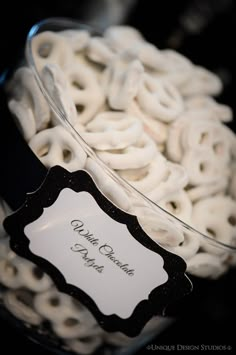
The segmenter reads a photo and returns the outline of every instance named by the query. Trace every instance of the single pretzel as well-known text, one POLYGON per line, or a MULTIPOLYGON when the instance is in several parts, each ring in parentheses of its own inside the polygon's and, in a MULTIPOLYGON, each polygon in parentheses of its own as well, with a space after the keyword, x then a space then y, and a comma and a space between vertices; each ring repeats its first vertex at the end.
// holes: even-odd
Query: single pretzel
POLYGON ((18 257, 12 252, 13 253, 8 253, 7 257, 0 260, 0 283, 1 283, 6 287, 12 289, 18 289, 16 288, 24 287, 24 281, 23 281, 21 273, 19 269, 19 264, 23 263, 22 262, 19 257, 18 257))
POLYGON ((70 171, 74 171, 83 168, 86 160, 86 154, 83 149, 67 131, 61 126, 57 126, 40 132, 36 135, 30 140, 29 145, 45 166, 49 168, 58 164, 64 167, 70 171))
POLYGON ((34 307, 37 312, 43 317, 54 323, 61 322, 65 319, 71 317, 76 317, 75 313, 75 309, 72 304, 71 297, 53 288, 49 290, 41 293, 36 294, 34 301, 34 307))
POLYGON ((83 124, 85 124, 89 122, 104 104, 105 98, 99 85, 96 76, 94 76, 94 72, 88 66, 81 63, 77 61, 76 65, 72 65, 66 72, 67 77, 69 82, 69 92, 78 112, 78 121, 83 124))
POLYGON ((92 353, 102 344, 102 340, 101 337, 97 336, 86 336, 82 337, 78 337, 78 338, 65 341, 65 342, 69 347, 71 349, 77 353, 80 354, 84 355, 88 355, 92 353))
MULTIPOLYGON (((209 197, 201 200, 195 203, 193 207, 192 220, 196 228, 200 231, 214 240, 218 241, 225 244, 231 244, 233 239, 236 235, 236 202, 227 196, 217 196, 213 197, 209 197)), ((217 247, 217 243, 211 243, 206 239, 202 239, 201 244, 202 248, 206 251, 213 254, 220 255, 225 252, 223 248, 217 247)))
POLYGON ((198 119, 198 121, 191 121, 191 123, 184 128, 181 138, 182 147, 186 151, 193 149, 206 151, 206 149, 215 156, 218 162, 218 165, 227 165, 231 158, 231 149, 232 143, 230 139, 230 135, 231 131, 227 127, 223 125, 218 121, 198 119))
MULTIPOLYGON (((46 89, 53 101, 56 105, 62 112, 67 120, 73 125, 75 125, 77 121, 77 113, 75 105, 70 95, 68 81, 66 76, 57 64, 46 64, 42 70, 42 80, 46 89)), ((58 119, 55 114, 52 120, 54 124, 59 124, 58 119), (57 122, 56 119, 57 118, 57 122)))
POLYGON ((216 183, 224 177, 226 177, 230 174, 226 164, 223 164, 219 161, 217 156, 212 151, 207 148, 200 150, 190 150, 185 153, 182 159, 181 164, 186 170, 188 174, 189 178, 189 183, 193 185, 216 183))
POLYGON ((166 63, 163 56, 161 51, 155 46, 150 43, 143 41, 136 41, 132 46, 128 47, 125 51, 128 55, 133 57, 137 59, 144 65, 147 70, 152 70, 155 74, 155 70, 160 71, 165 70, 166 66, 166 63))
POLYGON ((105 95, 107 96, 109 105, 112 109, 119 110, 126 110, 134 98, 137 94, 141 83, 144 69, 140 61, 136 59, 132 59, 128 60, 122 55, 115 57, 112 62, 108 65, 104 72, 102 80, 102 84, 104 88, 105 95))
POLYGON ((141 33, 136 29, 130 26, 126 26, 122 25, 124 26, 111 26, 105 30, 104 35, 104 37, 107 41, 111 47, 113 49, 117 52, 119 53, 126 49, 131 47, 132 46, 137 42, 144 41, 144 39, 141 33))
POLYGON ((173 215, 186 223, 191 224, 192 209, 192 205, 191 201, 188 196, 188 195, 184 190, 180 190, 162 199, 158 202, 159 205, 173 215))
POLYGON ((43 320, 41 316, 34 310, 32 306, 33 300, 33 295, 28 291, 24 289, 19 289, 17 290, 9 290, 4 293, 3 297, 3 301, 5 306, 16 318, 21 320, 26 323, 28 323, 32 325, 39 326, 42 322, 43 320))
POLYGON ((187 261, 187 272, 195 276, 203 278, 209 278, 216 279, 218 278, 225 273, 228 269, 228 267, 220 261, 222 260, 216 256, 208 253, 202 252, 200 252, 195 255, 187 261))
POLYGON ((21 259, 18 265, 18 271, 22 280, 22 284, 29 290, 33 291, 34 292, 43 292, 47 290, 52 286, 52 282, 51 280, 39 267, 32 263, 24 259, 19 258, 21 259))
POLYGON ((48 104, 41 91, 37 83, 33 73, 31 69, 27 67, 21 67, 15 72, 13 80, 16 82, 16 85, 20 85, 19 90, 21 90, 20 99, 23 99, 24 96, 26 96, 34 115, 36 123, 36 130, 38 131, 46 128, 49 122, 50 118, 50 110, 48 104))
POLYGON ((185 260, 187 260, 191 258, 195 255, 196 255, 200 247, 200 242, 199 238, 196 234, 189 231, 187 232, 188 231, 184 232, 184 240, 177 246, 170 247, 166 247, 169 251, 181 257, 185 260))
POLYGON ((193 66, 190 60, 181 54, 173 50, 166 49, 160 51, 162 57, 160 61, 161 65, 157 66, 152 74, 158 79, 162 79, 167 80, 177 88, 179 89, 179 87, 190 80, 192 75, 193 70, 193 66))
POLYGON ((66 39, 66 41, 70 46, 72 50, 75 55, 79 52, 83 51, 88 45, 90 38, 90 32, 84 29, 78 30, 74 30, 70 29, 72 30, 65 30, 58 32, 58 34, 66 39))
MULTIPOLYGON (((51 319, 52 326, 54 331, 57 335, 63 339, 72 339, 77 337, 96 336, 100 335, 102 332, 101 328, 98 326, 97 322, 90 312, 80 303, 71 299, 71 305, 69 306, 73 311, 73 316, 69 310, 67 315, 65 312, 65 317, 58 320, 51 319)), ((59 310, 63 308, 63 304, 61 304, 59 310)))
POLYGON ((95 116, 95 118, 86 125, 86 131, 81 133, 81 134, 84 139, 90 146, 99 150, 121 149, 125 148, 134 143, 138 140, 142 133, 142 124, 139 119, 129 114, 122 112, 116 112, 108 111, 106 112, 102 112, 95 116))
POLYGON ((182 143, 182 135, 187 125, 191 124, 191 121, 187 115, 183 114, 179 118, 169 125, 169 127, 166 144, 166 152, 167 156, 171 161, 176 162, 180 162, 182 158, 184 153, 184 149, 182 143))
POLYGON ((111 168, 120 170, 141 168, 147 165, 151 162, 155 155, 157 151, 156 145, 153 140, 143 133, 140 139, 134 144, 122 150, 98 151, 97 150, 97 155, 111 168))
POLYGON ((222 90, 222 83, 219 77, 205 68, 198 66, 194 66, 194 70, 191 74, 191 80, 189 80, 179 87, 179 89, 182 95, 188 97, 188 96, 197 95, 219 95, 222 90))
POLYGON ((167 139, 168 133, 168 125, 158 120, 153 118, 149 115, 148 115, 143 111, 141 109, 137 102, 134 99, 133 101, 130 105, 127 110, 127 112, 139 118, 142 122, 144 131, 159 145, 165 143, 167 139))
POLYGON ((172 221, 168 221, 167 216, 164 215, 164 212, 160 212, 160 216, 158 213, 151 213, 150 209, 140 208, 136 208, 135 213, 142 228, 148 235, 151 238, 159 244, 163 245, 164 247, 168 246, 171 247, 178 246, 182 241, 183 243, 184 237, 182 232, 172 221))
POLYGON ((178 191, 186 186, 188 182, 188 176, 185 169, 180 165, 168 162, 167 161, 166 167, 167 165, 167 170, 164 178, 154 189, 150 191, 146 194, 148 198, 149 198, 156 203, 174 193, 178 191))
POLYGON ((152 190, 161 183, 161 182, 165 177, 167 172, 166 159, 160 153, 156 153, 156 157, 146 166, 142 168, 138 169, 133 169, 121 170, 117 171, 119 175, 127 181, 134 187, 139 191, 143 193, 146 193, 152 190))
POLYGON ((195 110, 202 119, 204 114, 205 115, 204 117, 215 119, 217 119, 223 122, 228 122, 232 120, 233 118, 233 114, 232 110, 229 106, 219 103, 213 98, 209 96, 205 95, 199 95, 197 96, 191 96, 185 100, 185 105, 188 110, 195 110))
POLYGON ((143 82, 138 92, 137 99, 139 104, 144 111, 149 115, 156 119, 166 122, 170 122, 176 119, 178 115, 182 112, 183 108, 183 101, 179 93, 175 87, 170 83, 166 81, 159 80, 154 78, 149 75, 145 74, 143 78, 143 82))
POLYGON ((125 191, 121 188, 117 182, 116 182, 110 177, 108 175, 104 170, 102 166, 100 166, 98 162, 94 161, 92 158, 88 158, 86 162, 85 169, 90 173, 97 184, 98 188, 103 192, 106 197, 119 207, 127 212, 130 208, 130 202, 128 197, 125 191))
POLYGON ((15 120, 16 124, 22 135, 27 142, 36 134, 36 123, 34 115, 32 109, 30 108, 28 103, 23 101, 24 100, 18 101, 14 99, 12 99, 8 102, 8 106, 11 113, 12 113, 15 120))
POLYGON ((192 202, 195 202, 201 199, 217 194, 222 193, 224 194, 226 190, 227 184, 228 186, 228 181, 227 177, 223 177, 213 183, 203 184, 205 185, 199 185, 189 188, 187 191, 189 197, 192 202))
POLYGON ((71 65, 73 54, 72 50, 67 40, 61 34, 50 31, 45 31, 37 35, 32 38, 32 44, 31 46, 33 59, 35 63, 37 69, 39 74, 43 68, 46 64, 53 63, 57 64, 63 69, 64 69, 71 65))
POLYGON ((96 63, 98 63, 104 66, 108 65, 113 59, 115 54, 109 46, 106 39, 102 37, 92 37, 90 40, 86 49, 86 54, 88 58, 92 61, 96 63))

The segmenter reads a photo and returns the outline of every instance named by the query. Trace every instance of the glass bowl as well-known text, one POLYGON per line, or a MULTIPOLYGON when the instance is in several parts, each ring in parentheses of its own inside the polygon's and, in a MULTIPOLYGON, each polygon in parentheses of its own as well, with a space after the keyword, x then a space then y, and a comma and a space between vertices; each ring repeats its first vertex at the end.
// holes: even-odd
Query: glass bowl
MULTIPOLYGON (((169 212, 146 196, 129 183, 106 164, 102 160, 91 147, 86 140, 80 125, 75 124, 70 116, 71 108, 58 94, 58 89, 43 77, 40 61, 35 57, 35 53, 45 61, 49 59, 53 48, 54 37, 51 44, 49 39, 34 42, 40 34, 52 32, 63 33, 63 37, 73 42, 73 36, 77 30, 86 37, 86 33, 96 37, 101 36, 100 31, 89 26, 69 19, 59 18, 50 18, 34 25, 29 32, 26 43, 25 60, 22 66, 27 66, 33 75, 39 94, 47 105, 53 120, 46 125, 50 128, 56 126, 62 126, 75 141, 79 151, 86 157, 86 164, 80 165, 74 169, 82 169, 88 171, 95 181, 98 187, 106 197, 122 210, 136 216, 140 224, 147 234, 164 248, 180 256, 185 259, 188 267, 187 274, 191 280, 191 274, 195 277, 211 278, 212 274, 209 270, 207 262, 199 264, 200 274, 197 265, 188 264, 189 259, 194 255, 207 252, 220 260, 219 264, 210 266, 215 267, 213 278, 220 277, 229 268, 224 261, 235 257, 236 245, 220 241, 215 238, 203 233, 184 221, 169 212), (189 245, 189 242, 192 246, 190 253, 188 248, 182 252, 180 247, 189 245), (170 245, 174 237, 174 247, 170 245)), ((89 351, 86 346, 82 353, 90 353, 107 351, 107 354, 132 354, 140 347, 162 331, 174 320, 170 317, 157 317, 153 318, 147 325, 139 336, 133 339, 129 339, 121 334, 107 334, 101 330, 99 334, 93 337, 99 340, 89 351)), ((50 338, 56 339, 56 345, 50 347, 54 351, 59 348, 66 352, 74 351, 80 353, 79 349, 70 339, 61 337, 55 332, 56 327, 52 327, 52 321, 44 316, 36 326, 30 323, 30 319, 26 320, 23 315, 13 311, 3 296, 4 304, 15 316, 19 318, 37 333, 41 334, 39 342, 45 343, 43 339, 47 338, 50 344, 50 338)), ((11 252, 6 245, 6 236, 0 240, 7 253, 5 260, 9 263, 13 257, 11 252)), ((14 293, 18 290, 6 285, 1 293, 14 293)), ((70 152, 65 151, 65 166, 70 157, 70 152)), ((34 298, 37 293, 35 290, 29 290, 29 294, 34 298)), ((96 70, 101 70, 101 64, 93 64, 96 70)), ((55 79, 57 75, 52 69, 51 78, 55 79)), ((62 50, 58 44, 58 51, 66 52, 67 46, 62 50)), ((42 153, 41 158, 45 157, 46 152, 42 153)), ((27 300, 22 295, 24 303, 27 300)), ((87 333, 87 339, 92 334, 87 333)))

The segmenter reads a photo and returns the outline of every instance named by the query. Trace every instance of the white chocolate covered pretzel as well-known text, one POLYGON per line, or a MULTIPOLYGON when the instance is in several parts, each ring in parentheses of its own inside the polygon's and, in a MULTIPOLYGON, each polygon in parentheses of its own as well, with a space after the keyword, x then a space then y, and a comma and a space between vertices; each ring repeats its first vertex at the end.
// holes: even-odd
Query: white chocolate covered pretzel
POLYGON ((99 110, 103 106, 105 99, 104 95, 98 83, 97 77, 95 76, 93 72, 88 66, 77 61, 76 64, 70 66, 66 73, 69 83, 69 91, 72 99, 76 107, 78 114, 78 120, 81 124, 85 124, 89 122, 99 110))
POLYGON ((122 25, 124 26, 111 26, 104 31, 104 37, 108 42, 112 49, 119 53, 132 46, 137 42, 144 41, 144 39, 141 33, 136 29, 130 26, 126 26, 122 25))
POLYGON ((92 37, 90 40, 86 49, 86 54, 89 59, 96 63, 98 63, 104 66, 109 64, 112 60, 113 59, 115 54, 109 46, 106 39, 102 37, 92 37))
MULTIPOLYGON (((75 105, 70 95, 68 82, 67 78, 63 72, 58 65, 54 64, 49 64, 44 66, 43 70, 41 75, 43 83, 48 93, 53 101, 68 121, 74 126, 77 122, 77 113, 75 105)), ((54 125, 58 124, 58 118, 54 113, 52 121, 54 125)))
POLYGON ((23 101, 24 100, 18 101, 14 99, 12 99, 8 102, 8 106, 10 111, 15 119, 16 124, 19 130, 24 138, 27 142, 36 134, 36 124, 32 109, 30 108, 28 103, 23 101))
POLYGON ((145 74, 143 78, 143 82, 138 91, 137 100, 142 109, 149 115, 154 118, 166 122, 170 122, 176 119, 178 115, 182 112, 183 108, 183 102, 182 98, 177 90, 170 82, 156 79, 147 74, 145 74))
POLYGON ((125 191, 105 172, 102 166, 91 158, 89 157, 86 162, 85 167, 86 171, 88 171, 91 175, 98 186, 108 199, 109 199, 119 207, 127 212, 130 208, 130 201, 125 191))
POLYGON ((194 66, 194 70, 191 74, 191 79, 186 82, 181 86, 179 88, 180 91, 183 96, 204 95, 218 95, 222 90, 222 83, 219 77, 205 68, 198 66, 194 66))
POLYGON ((45 31, 32 38, 31 46, 32 50, 32 55, 37 71, 40 73, 43 68, 46 64, 53 63, 57 64, 63 69, 64 69, 70 66, 72 61, 73 56, 73 52, 71 47, 65 37, 57 33, 50 31, 45 31))
POLYGON ((168 247, 167 248, 169 251, 180 256, 181 257, 185 260, 187 260, 196 255, 200 247, 200 237, 192 232, 186 232, 188 231, 184 232, 184 238, 178 246, 168 247))
POLYGON ((167 165, 167 170, 164 179, 152 190, 147 193, 147 197, 151 199, 152 201, 157 202, 158 202, 162 199, 178 191, 186 186, 188 182, 188 176, 185 169, 180 165, 168 162, 167 161, 166 167, 167 165))
POLYGON ((163 215, 165 214, 160 211, 160 214, 151 212, 149 209, 142 208, 138 207, 140 208, 135 208, 135 213, 142 228, 148 235, 151 238, 158 243, 164 246, 174 247, 178 245, 183 242, 184 238, 182 231, 172 222, 174 221, 168 221, 167 217, 164 221, 163 215))
POLYGON ((70 29, 72 30, 64 30, 59 32, 58 34, 66 39, 67 45, 68 43, 72 50, 75 55, 79 52, 83 51, 88 45, 90 38, 90 34, 88 30, 83 29, 79 30, 80 29, 74 30, 70 29))
POLYGON ((190 199, 187 194, 184 190, 180 190, 180 191, 175 192, 165 197, 158 202, 159 205, 170 213, 175 216, 179 219, 191 225, 192 208, 192 204, 190 199))
POLYGON ((189 183, 193 185, 215 183, 222 179, 222 177, 227 177, 229 174, 229 168, 227 168, 227 165, 220 164, 217 156, 209 149, 206 148, 201 150, 190 150, 185 153, 182 159, 181 164, 186 170, 188 174, 189 179, 189 183))
POLYGON ((102 85, 110 107, 116 110, 126 110, 129 106, 137 94, 142 81, 144 69, 140 61, 136 59, 127 57, 126 53, 116 56, 109 64, 105 70, 103 74, 102 81, 102 85))
POLYGON ((228 180, 227 177, 223 177, 213 183, 199 185, 189 188, 187 191, 189 197, 192 202, 195 202, 201 199, 217 194, 224 194, 228 184, 228 180))
POLYGON ((169 127, 166 144, 166 152, 167 156, 171 161, 176 162, 180 162, 183 155, 184 151, 181 138, 182 138, 182 136, 183 132, 187 125, 191 124, 189 117, 185 115, 181 115, 180 117, 171 124, 170 123, 169 127))
POLYGON ((147 114, 142 110, 141 109, 136 100, 134 100, 130 105, 127 111, 129 113, 140 119, 143 125, 143 128, 146 133, 158 144, 156 145, 160 145, 166 142, 168 134, 168 125, 163 122, 160 121, 147 114))
POLYGON ((33 298, 34 296, 28 291, 24 289, 19 289, 17 290, 9 290, 4 293, 3 300, 5 307, 18 319, 22 320, 22 321, 32 325, 38 326, 43 320, 41 316, 35 311, 32 305, 33 303, 33 298))
POLYGON ((195 149, 199 151, 202 149, 206 152, 206 147, 210 154, 212 152, 216 157, 219 165, 226 165, 230 161, 231 149, 232 142, 231 141, 231 132, 228 128, 217 121, 208 120, 204 120, 200 118, 196 121, 191 121, 184 129, 181 137, 181 141, 184 151, 188 151, 191 149, 195 149))
POLYGON ((186 82, 191 79, 192 72, 193 70, 193 66, 190 60, 181 54, 173 50, 169 49, 165 49, 160 51, 161 56, 161 60, 159 60, 159 64, 155 66, 155 70, 153 70, 150 74, 154 75, 158 80, 162 79, 167 80, 171 83, 177 88, 178 88, 186 82))
POLYGON ((233 118, 233 114, 232 110, 229 106, 219 103, 213 98, 211 96, 203 95, 199 95, 195 96, 191 96, 185 100, 185 105, 188 110, 194 110, 202 119, 204 114, 204 118, 213 119, 217 119, 223 122, 228 122, 232 120, 233 118))
POLYGON ((215 255, 203 252, 200 252, 195 255, 187 261, 187 272, 195 276, 203 278, 209 278, 216 279, 218 278, 228 270, 227 266, 223 264, 221 260, 215 255))
POLYGON ((122 112, 118 112, 109 111, 103 112, 95 116, 95 118, 86 125, 86 131, 80 133, 84 139, 90 146, 99 150, 123 149, 133 144, 138 140, 142 133, 142 123, 135 117, 129 114, 122 112))
MULTIPOLYGON (((193 207, 192 220, 196 228, 200 231, 214 240, 216 240, 222 243, 230 245, 233 239, 236 235, 236 202, 227 196, 216 196, 203 199, 195 203, 193 207)), ((204 250, 213 254, 221 254, 226 251, 222 248, 218 247, 218 248, 211 243, 206 239, 202 239, 201 245, 204 250)))
POLYGON ((55 323, 63 321, 67 317, 74 317, 75 310, 72 306, 71 300, 70 296, 60 292, 53 288, 47 291, 37 294, 34 299, 34 306, 37 312, 43 317, 55 323))
POLYGON ((120 170, 132 168, 134 169, 143 167, 149 164, 152 160, 157 152, 157 148, 153 140, 144 133, 139 140, 132 145, 128 147, 121 150, 97 151, 97 155, 111 168, 120 170))
POLYGON ((45 166, 49 168, 58 164, 59 165, 71 171, 77 170, 83 168, 86 160, 86 154, 82 148, 74 139, 68 132, 66 129, 61 126, 57 126, 40 132, 36 135, 30 140, 29 145, 34 152, 39 158, 45 166))
POLYGON ((65 342, 69 347, 71 349, 77 353, 80 354, 84 355, 88 355, 94 352, 102 343, 102 341, 101 337, 97 336, 86 336, 82 337, 78 337, 78 338, 65 341, 65 342))
POLYGON ((38 267, 34 264, 26 260, 21 258, 19 263, 18 264, 18 271, 20 275, 22 282, 22 283, 27 289, 32 291, 35 292, 43 292, 47 290, 52 286, 52 282, 48 275, 47 275, 38 267))
POLYGON ((16 256, 12 256, 12 258, 4 258, 0 260, 0 283, 1 283, 6 287, 12 289, 17 289, 23 287, 24 287, 24 281, 23 281, 21 273, 19 271, 19 266, 21 263, 21 259, 16 256))
POLYGON ((165 178, 167 171, 167 167, 165 158, 159 153, 157 153, 155 158, 148 165, 144 167, 139 169, 135 169, 119 170, 117 171, 119 175, 123 178, 139 191, 143 193, 146 193, 152 190, 161 183, 161 181, 165 178))

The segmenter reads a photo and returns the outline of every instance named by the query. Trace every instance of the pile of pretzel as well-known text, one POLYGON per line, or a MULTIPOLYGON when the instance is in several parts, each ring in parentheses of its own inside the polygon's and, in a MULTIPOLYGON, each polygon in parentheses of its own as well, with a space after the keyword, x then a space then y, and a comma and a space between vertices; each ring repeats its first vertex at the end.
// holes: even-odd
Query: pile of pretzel
MULTIPOLYGON (((232 112, 229 107, 218 102, 213 97, 221 93, 222 87, 220 79, 210 71, 194 64, 184 56, 172 50, 161 50, 146 41, 136 29, 126 26, 115 26, 107 29, 102 36, 93 36, 86 30, 67 30, 59 32, 44 31, 32 39, 32 55, 43 86, 58 108, 83 139, 95 152, 98 160, 87 154, 86 150, 62 124, 42 93, 30 66, 23 66, 17 69, 7 88, 10 95, 9 108, 28 144, 47 168, 60 165, 71 171, 85 169, 91 174, 104 194, 125 211, 136 214, 143 229, 162 246, 185 259, 188 273, 201 277, 217 278, 236 262, 236 256, 228 249, 220 246, 219 242, 236 247, 236 137, 225 123, 232 121, 232 112), (123 179, 149 199, 179 219, 209 237, 208 239, 186 228, 185 232, 164 213, 157 213, 144 206, 123 188, 123 179), (120 182, 106 172, 99 159, 121 178, 120 182)), ((80 346, 80 337, 85 325, 87 337, 90 333, 94 341, 91 346, 98 347, 102 341, 100 328, 80 304, 78 310, 70 298, 57 292, 47 276, 35 277, 35 266, 13 254, 7 247, 4 237, 0 242, 1 251, 0 258, 0 282, 10 289, 4 295, 5 304, 14 312, 19 292, 26 289, 33 298, 33 313, 29 315, 38 325, 43 317, 49 320, 55 333, 67 341, 68 346, 77 351, 80 346), (66 311, 57 312, 58 304, 65 304, 66 311), (51 301, 57 299, 56 306, 51 301)), ((122 342, 118 336, 117 344, 122 342)))

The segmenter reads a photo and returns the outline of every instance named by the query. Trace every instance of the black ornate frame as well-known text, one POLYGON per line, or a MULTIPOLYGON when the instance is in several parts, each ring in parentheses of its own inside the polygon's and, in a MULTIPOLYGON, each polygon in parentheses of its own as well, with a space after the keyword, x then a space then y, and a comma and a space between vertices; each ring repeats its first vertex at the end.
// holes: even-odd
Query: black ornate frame
POLYGON ((93 314, 101 326, 108 332, 120 331, 131 337, 137 336, 141 331, 146 323, 155 315, 165 315, 165 310, 168 305, 189 293, 192 289, 192 284, 185 274, 186 268, 186 263, 178 256, 167 251, 154 242, 143 230, 139 224, 136 216, 127 213, 119 209, 109 200, 105 197, 97 187, 91 176, 86 171, 82 170, 71 173, 59 166, 55 166, 49 170, 47 175, 41 186, 34 192, 28 193, 24 204, 15 212, 4 220, 4 226, 7 232, 10 236, 10 244, 12 249, 19 255, 35 263, 52 278, 59 290, 68 294, 76 298, 86 306, 93 314), (52 205, 58 198, 60 191, 65 188, 69 188, 76 192, 85 191, 89 192, 94 198, 102 210, 113 219, 121 223, 126 224, 129 231, 134 238, 145 247, 161 255, 164 260, 164 268, 168 274, 168 281, 152 290, 148 299, 143 300, 138 304, 129 318, 124 319, 114 314, 107 316, 100 311, 94 301, 82 290, 73 285, 67 283, 61 272, 47 260, 32 253, 29 248, 29 241, 24 232, 25 226, 39 218, 43 212, 43 209, 52 205))

